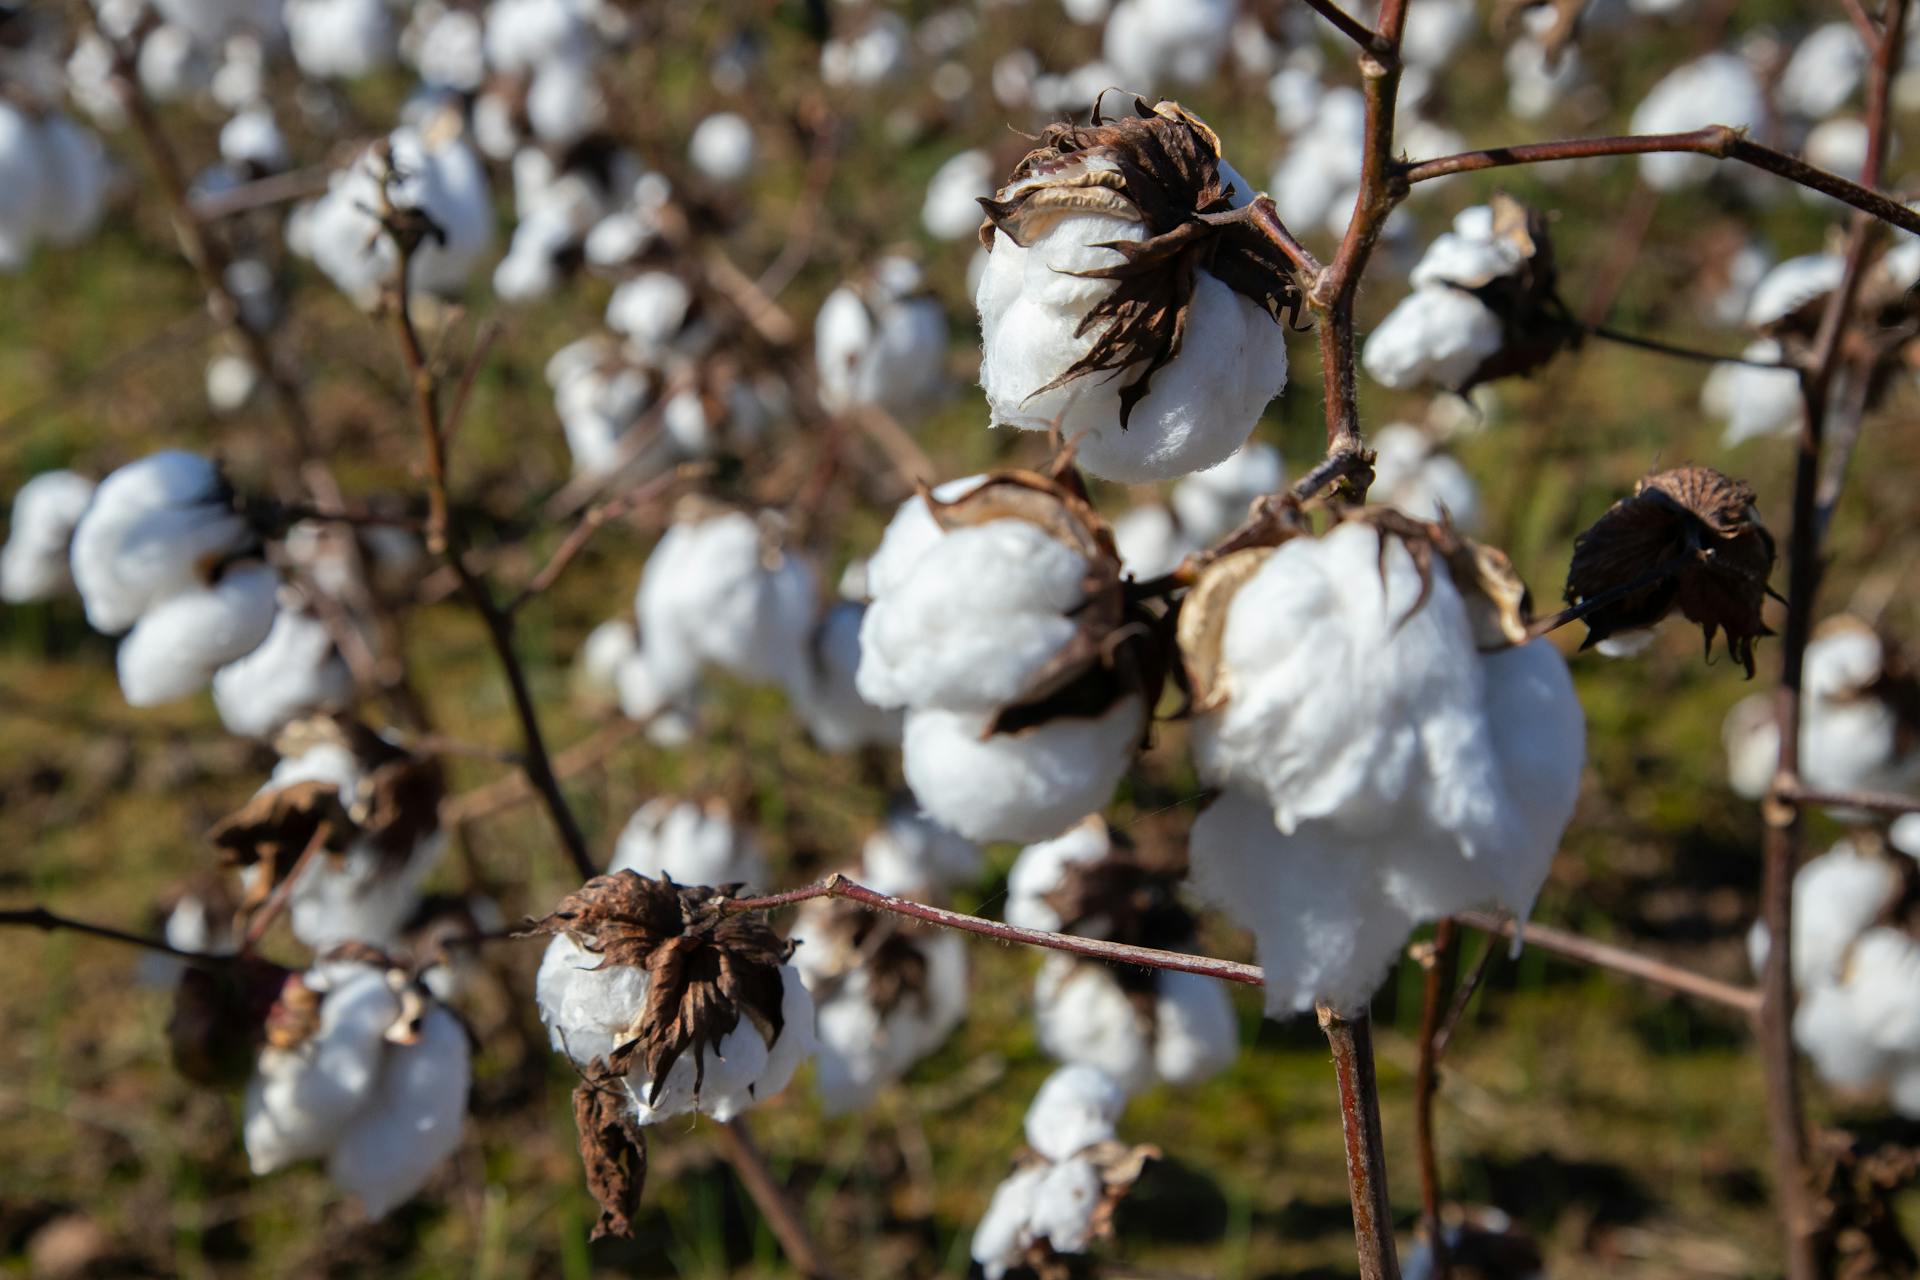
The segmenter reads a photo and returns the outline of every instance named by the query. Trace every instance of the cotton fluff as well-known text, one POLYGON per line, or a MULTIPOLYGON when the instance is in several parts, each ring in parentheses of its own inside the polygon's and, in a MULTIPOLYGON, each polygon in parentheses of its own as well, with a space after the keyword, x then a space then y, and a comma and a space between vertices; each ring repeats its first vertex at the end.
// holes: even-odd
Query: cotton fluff
POLYGON ((971 149, 955 154, 942 163, 929 182, 921 213, 922 223, 928 233, 941 240, 961 241, 976 235, 982 218, 979 198, 991 196, 994 189, 993 162, 987 151, 971 149))
POLYGON ((1019 1168, 998 1186, 972 1238, 971 1254, 990 1280, 999 1280, 1011 1269, 1026 1266, 1029 1251, 1042 1244, 1061 1254, 1083 1253, 1093 1238, 1095 1214, 1103 1198, 1104 1178, 1089 1149, 1116 1140, 1115 1126, 1126 1099, 1123 1091, 1095 1068, 1071 1064, 1055 1071, 1041 1087, 1026 1115, 1026 1138, 1040 1158, 1019 1168))
MULTIPOLYGON (((1147 224, 1103 214, 1065 212, 1029 223, 1025 247, 997 228, 975 296, 984 335, 980 377, 996 424, 1027 430, 1058 430, 1076 443, 1076 459, 1089 474, 1129 484, 1170 479, 1220 463, 1245 443, 1264 407, 1286 384, 1287 360, 1284 328, 1255 303, 1205 269, 1197 269, 1179 353, 1153 373, 1148 393, 1135 404, 1124 428, 1121 423, 1120 389, 1131 374, 1084 376, 1043 391, 1091 349, 1104 328, 1081 329, 1087 315, 1117 287, 1115 282, 1077 274, 1121 263, 1121 252, 1100 246, 1117 241, 1139 242, 1148 238, 1147 224)), ((1235 207, 1250 203, 1255 191, 1222 161, 1222 177, 1233 184, 1235 207)))
POLYGON ((1184 478, 1173 488, 1169 501, 1184 534, 1201 545, 1211 545, 1247 519, 1254 499, 1281 493, 1284 482, 1284 466, 1279 452, 1271 445, 1251 441, 1221 462, 1184 478))
POLYGON ((1822 25, 1794 43, 1792 56, 1774 86, 1775 101, 1782 111, 1817 121, 1840 109, 1862 84, 1869 54, 1857 30, 1851 22, 1838 21, 1822 25))
POLYGON ((385 0, 284 0, 283 14, 294 59, 304 75, 317 79, 344 79, 362 77, 391 64, 395 53, 395 34, 385 0))
POLYGON ((752 127, 744 117, 734 112, 716 112, 702 118, 691 134, 688 145, 689 158, 696 170, 717 183, 732 185, 743 181, 754 171, 757 149, 752 127))
POLYGON ((639 637, 630 617, 617 617, 600 623, 592 629, 582 643, 572 665, 572 684, 577 698, 592 707, 610 706, 617 702, 617 679, 621 664, 639 654, 639 637))
POLYGON ((265 639, 247 655, 222 667, 211 676, 214 704, 227 730, 245 737, 269 740, 284 724, 307 713, 341 710, 353 699, 354 680, 326 625, 311 613, 298 608, 280 608, 265 639))
POLYGON ((103 213, 108 175, 106 156, 97 136, 65 116, 54 112, 36 120, 10 104, 0 102, 0 271, 21 268, 41 240, 68 245, 87 237, 98 224, 103 213))
POLYGON ((685 324, 693 302, 691 290, 677 275, 662 271, 648 271, 622 283, 610 297, 605 316, 608 327, 626 336, 642 356, 654 358, 664 353, 685 324))
POLYGON ((389 136, 390 160, 384 165, 371 150, 331 176, 327 191, 306 209, 302 241, 306 253, 340 290, 365 308, 376 304, 382 288, 394 283, 399 254, 391 239, 381 229, 377 211, 382 207, 383 178, 390 170, 394 177, 384 184, 394 207, 422 211, 445 236, 425 238, 413 254, 410 287, 447 296, 461 293, 477 261, 492 247, 493 213, 484 167, 463 136, 438 123, 428 130, 405 124, 389 136))
POLYGON ((901 739, 903 715, 899 709, 876 706, 861 695, 856 681, 861 659, 861 629, 868 605, 845 599, 828 607, 814 630, 811 647, 811 671, 789 691, 799 715, 813 741, 826 752, 848 753, 866 746, 896 746, 901 739))
MULTIPOLYGON (((1728 448, 1752 439, 1787 436, 1797 432, 1802 416, 1799 376, 1790 368, 1761 368, 1753 365, 1723 362, 1715 364, 1701 386, 1700 401, 1702 411, 1725 422, 1720 442, 1728 448)), ((1760 338, 1741 352, 1747 360, 1780 362, 1783 353, 1778 341, 1760 338)))
POLYGON ((821 401, 832 412, 846 412, 869 404, 899 416, 911 415, 931 401, 942 381, 947 334, 946 316, 938 301, 925 291, 921 270, 909 259, 890 255, 879 260, 865 281, 840 286, 824 301, 815 322, 815 349, 821 401))
POLYGON ((1226 605, 1217 690, 1226 702, 1195 723, 1195 755, 1204 779, 1231 789, 1195 824, 1192 884, 1201 896, 1254 932, 1268 973, 1267 1010, 1275 1016, 1306 1008, 1318 997, 1349 1007, 1365 1001, 1414 923, 1492 901, 1522 913, 1530 908, 1571 814, 1584 755, 1584 721, 1563 662, 1545 642, 1480 654, 1461 594, 1437 562, 1426 587, 1404 543, 1352 521, 1318 538, 1296 538, 1273 551, 1226 605))
POLYGON ((95 487, 92 481, 69 470, 53 470, 34 476, 14 496, 7 541, 0 551, 0 599, 14 604, 49 599, 73 588, 69 560, 74 530, 89 506, 95 487))
POLYGON ((1201 549, 1199 542, 1188 534, 1171 508, 1160 503, 1149 503, 1128 510, 1113 521, 1112 530, 1125 573, 1136 581, 1148 581, 1173 571, 1189 555, 1201 549))
POLYGON ((1445 513, 1457 527, 1470 532, 1478 525, 1478 486, 1457 459, 1438 451, 1433 441, 1419 427, 1397 422, 1370 434, 1368 444, 1376 451, 1374 484, 1368 493, 1372 499, 1420 519, 1438 519, 1445 513))
POLYGON ((1218 72, 1239 7, 1238 0, 1118 0, 1107 19, 1102 46, 1103 61, 1113 69, 1115 82, 1146 92, 1171 85, 1199 85, 1207 82, 1218 72))
POLYGON ((679 885, 742 885, 750 891, 769 883, 765 859, 752 832, 734 823, 723 801, 701 803, 660 796, 645 803, 631 816, 618 837, 609 872, 632 871, 651 879, 667 878, 679 885))
POLYGON ((816 572, 805 559, 776 549, 762 522, 746 512, 732 511, 676 521, 650 554, 635 597, 644 659, 660 693, 671 702, 692 691, 702 666, 710 664, 745 680, 794 688, 806 684, 807 647, 816 612, 816 572))
POLYGON ((545 369, 576 476, 611 475, 625 464, 639 462, 645 455, 645 450, 628 450, 627 433, 652 400, 653 382, 647 371, 625 360, 612 342, 597 333, 563 347, 551 357, 545 369))
MULTIPOLYGON (((1658 82, 1632 113, 1630 131, 1639 135, 1684 132, 1715 124, 1741 129, 1758 129, 1767 123, 1768 112, 1763 89, 1747 63, 1734 53, 1713 52, 1680 66, 1658 82)), ((1713 158, 1683 153, 1654 153, 1639 157, 1642 179, 1656 191, 1671 191, 1703 181, 1716 167, 1713 158)))
MULTIPOLYGON (((696 1055, 690 1050, 672 1063, 652 1103, 647 1100, 656 1083, 637 1064, 626 1079, 638 1124, 647 1125, 697 1110, 723 1123, 783 1090, 814 1045, 814 1011, 810 996, 793 965, 778 967, 782 985, 782 1029, 770 1048, 751 1018, 743 1016, 715 1049, 703 1053, 704 1078, 695 1094, 696 1055)), ((604 964, 601 958, 562 933, 550 942, 536 978, 536 998, 553 1047, 582 1068, 629 1041, 646 999, 651 980, 645 970, 629 965, 604 964)))
POLYGON ((1413 292, 1390 312, 1366 340, 1360 361, 1369 374, 1385 385, 1396 389, 1426 384, 1456 390, 1468 384, 1479 367, 1505 345, 1502 320, 1470 291, 1521 269, 1526 263, 1521 249, 1495 233, 1493 211, 1489 206, 1474 206, 1457 216, 1451 229, 1434 240, 1412 271, 1413 292))
POLYGON ((852 32, 834 35, 821 46, 820 76, 827 85, 842 87, 872 87, 891 81, 906 71, 909 65, 909 35, 905 22, 898 14, 882 9, 870 10, 864 25, 852 32))
POLYGON ((986 866, 979 846, 916 809, 901 807, 890 812, 883 825, 868 837, 861 848, 861 874, 867 887, 896 896, 941 895, 955 887, 978 879, 986 866))
POLYGON ((369 1218, 378 1219, 419 1191, 433 1171, 459 1146, 470 1080, 469 1046, 465 1030, 448 1010, 430 1001, 415 1028, 404 1023, 402 998, 387 974, 367 965, 333 963, 301 976, 306 986, 321 992, 318 1030, 299 1047, 263 1049, 246 1093, 243 1132, 253 1171, 264 1175, 304 1160, 325 1158, 330 1179, 342 1190, 359 1198, 369 1218))
POLYGON ((1745 319, 1748 327, 1763 330, 1787 318, 1837 288, 1844 274, 1844 257, 1835 253, 1817 253, 1787 259, 1769 270, 1755 288, 1749 300, 1745 319))
MULTIPOLYGON (((1843 839, 1825 854, 1808 860, 1795 876, 1791 953, 1794 983, 1798 989, 1807 990, 1844 980, 1850 946, 1874 923, 1900 890, 1901 876, 1893 858, 1864 851, 1853 842, 1843 839)), ((1764 921, 1756 921, 1748 940, 1750 960, 1756 973, 1764 969, 1770 944, 1764 921)))

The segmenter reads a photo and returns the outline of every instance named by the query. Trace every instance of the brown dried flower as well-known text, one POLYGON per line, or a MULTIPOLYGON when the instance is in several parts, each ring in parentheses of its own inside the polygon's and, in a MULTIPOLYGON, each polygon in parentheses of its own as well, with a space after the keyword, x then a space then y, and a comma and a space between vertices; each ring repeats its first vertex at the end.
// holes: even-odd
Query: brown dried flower
POLYGON ((592 1079, 582 1081, 574 1090, 573 1103, 578 1145, 589 1190, 601 1210, 590 1239, 606 1236, 629 1237, 632 1233, 631 1214, 638 1205, 647 1173, 647 1150, 644 1130, 636 1121, 623 1089, 592 1079))
POLYGON ((264 1043, 298 1044, 317 1027, 318 996, 308 991, 295 974, 256 956, 221 958, 215 963, 189 964, 180 975, 167 1028, 170 1056, 177 1071, 186 1079, 206 1085, 233 1086, 244 1082, 252 1071, 257 1050, 264 1043))
POLYGON ((1285 257, 1233 207, 1234 189, 1223 169, 1219 139, 1205 123, 1175 102, 1134 100, 1135 115, 1108 119, 1096 107, 1089 125, 1049 125, 995 196, 980 200, 987 216, 980 229, 982 244, 991 251, 997 231, 1024 247, 1057 216, 1097 214, 1146 225, 1148 237, 1141 241, 1118 240, 1102 244, 1124 258, 1119 265, 1077 273, 1089 278, 1113 280, 1116 287, 1081 320, 1077 335, 1099 330, 1091 348, 1055 379, 1031 394, 1038 395, 1090 374, 1140 368, 1119 390, 1123 429, 1134 405, 1148 394, 1151 377, 1180 351, 1198 270, 1205 269, 1276 317, 1297 312, 1301 299, 1285 257))
POLYGON ((1498 191, 1488 201, 1493 214, 1493 237, 1506 246, 1518 267, 1502 273, 1448 280, 1451 285, 1471 293, 1501 321, 1503 335, 1500 348, 1475 368, 1458 390, 1462 395, 1481 383, 1512 376, 1524 376, 1543 366, 1562 351, 1578 346, 1585 332, 1573 317, 1557 293, 1557 270, 1545 215, 1498 191))
POLYGON ((1758 519, 1752 487, 1708 467, 1688 466, 1646 477, 1632 497, 1617 502, 1576 540, 1564 597, 1571 606, 1591 606, 1583 616, 1589 630, 1583 649, 1623 631, 1651 628, 1676 609, 1702 628, 1708 655, 1717 631, 1725 631, 1728 653, 1753 676, 1753 640, 1772 633, 1762 622, 1761 611, 1775 555, 1774 539, 1758 519))

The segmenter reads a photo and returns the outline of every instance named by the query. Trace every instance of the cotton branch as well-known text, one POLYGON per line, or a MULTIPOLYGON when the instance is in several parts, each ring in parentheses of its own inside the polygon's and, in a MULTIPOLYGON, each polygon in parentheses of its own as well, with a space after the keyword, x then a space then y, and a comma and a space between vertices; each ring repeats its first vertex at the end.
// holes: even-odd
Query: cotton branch
POLYGON ((1470 927, 1510 939, 1517 937, 1523 944, 1600 969, 1619 973, 1751 1016, 1760 1010, 1761 998, 1758 992, 1615 946, 1552 927, 1535 924, 1520 925, 1514 921, 1485 912, 1472 911, 1459 913, 1455 918, 1470 927))
POLYGON ((221 958, 174 947, 165 941, 61 915, 39 906, 29 908, 0 910, 0 927, 25 927, 47 932, 65 931, 78 933, 192 961, 202 962, 221 958))
POLYGON ((1323 1003, 1317 1006, 1318 1021, 1328 1040, 1335 1065, 1343 1129, 1360 1280, 1398 1280, 1399 1270, 1389 1201, 1369 1017, 1365 1011, 1345 1015, 1323 1003))
POLYGON ((801 1216, 794 1208, 753 1139, 744 1117, 737 1117, 732 1121, 714 1124, 710 1131, 723 1157, 730 1163, 793 1267, 811 1280, 832 1280, 834 1273, 801 1216))
POLYGON ((1438 1084, 1439 1039, 1448 995, 1454 981, 1459 956, 1455 922, 1447 918, 1437 923, 1432 941, 1418 958, 1423 967, 1422 1000, 1414 1091, 1416 1147, 1421 1187, 1421 1234, 1430 1256, 1434 1274, 1444 1280, 1447 1274, 1447 1249, 1441 1221, 1442 1195, 1433 1121, 1438 1084))

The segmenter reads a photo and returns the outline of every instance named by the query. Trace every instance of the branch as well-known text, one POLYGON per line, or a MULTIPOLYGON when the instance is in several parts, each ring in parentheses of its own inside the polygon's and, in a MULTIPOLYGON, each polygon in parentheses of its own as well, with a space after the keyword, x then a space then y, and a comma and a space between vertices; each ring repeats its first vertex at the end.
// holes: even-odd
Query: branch
POLYGON ((1667 342, 1659 339, 1626 333, 1603 324, 1583 325, 1584 332, 1589 336, 1625 346, 1695 362, 1714 364, 1732 364, 1764 369, 1791 369, 1795 367, 1785 361, 1756 359, 1736 354, 1719 354, 1667 342))
POLYGON ((715 1123, 710 1131, 723 1157, 730 1163, 793 1267, 812 1280, 832 1280, 834 1273, 810 1233, 801 1214, 792 1205, 758 1149, 743 1116, 724 1123, 715 1123))
MULTIPOLYGON (((533 798, 536 794, 523 770, 449 798, 442 805, 440 815, 442 824, 449 827, 484 819, 513 808, 533 798)), ((556 755, 553 760, 553 773, 560 779, 570 778, 602 764, 621 746, 638 736, 645 727, 644 722, 623 719, 608 725, 556 755)))
POLYGON ((1768 799, 1799 807, 1810 806, 1860 810, 1894 816, 1920 812, 1920 800, 1899 794, 1862 791, 1841 791, 1810 788, 1796 782, 1787 782, 1775 786, 1768 799))
POLYGON ((653 478, 587 510, 568 533, 546 564, 531 578, 523 589, 503 606, 503 612, 511 616, 535 598, 550 589, 571 563, 583 550, 600 527, 627 514, 637 507, 661 496, 676 483, 712 474, 712 463, 690 462, 653 478))
POLYGON ((162 940, 135 934, 108 926, 96 924, 60 915, 40 906, 28 908, 0 910, 0 927, 26 927, 48 932, 61 931, 74 932, 201 963, 218 962, 226 958, 177 948, 162 940))
POLYGON ((1486 912, 1470 911, 1457 914, 1455 918, 1468 926, 1511 939, 1518 937, 1524 944, 1598 968, 1627 975, 1679 993, 1713 1002, 1750 1016, 1757 1014, 1762 1003, 1758 991, 1726 982, 1618 947, 1544 925, 1528 924, 1523 927, 1512 920, 1486 912))
POLYGON ((1865 186, 1744 137, 1744 132, 1720 124, 1685 133, 1614 136, 1527 144, 1462 153, 1402 166, 1397 179, 1407 185, 1464 172, 1564 160, 1657 153, 1688 153, 1738 161, 1762 169, 1835 198, 1878 219, 1920 235, 1920 214, 1865 186))
POLYGON ((1446 1280, 1448 1273, 1446 1241, 1441 1219, 1442 1196, 1438 1157, 1433 1134, 1434 1107, 1438 1086, 1439 1037, 1447 998, 1457 970, 1458 950, 1455 924, 1451 919, 1438 922, 1431 942, 1418 957, 1424 969, 1417 1063, 1414 1084, 1415 1132, 1421 1191, 1421 1235, 1431 1259, 1431 1271, 1436 1280, 1446 1280))
POLYGON ((1324 1003, 1317 1005, 1318 1019, 1333 1055, 1337 1079, 1360 1280, 1400 1280, 1388 1192, 1369 1017, 1365 1011, 1343 1015, 1324 1003))
POLYGON ((1389 46, 1379 34, 1342 9, 1332 0, 1305 0, 1307 5, 1360 48, 1378 57, 1397 56, 1397 46, 1389 46))

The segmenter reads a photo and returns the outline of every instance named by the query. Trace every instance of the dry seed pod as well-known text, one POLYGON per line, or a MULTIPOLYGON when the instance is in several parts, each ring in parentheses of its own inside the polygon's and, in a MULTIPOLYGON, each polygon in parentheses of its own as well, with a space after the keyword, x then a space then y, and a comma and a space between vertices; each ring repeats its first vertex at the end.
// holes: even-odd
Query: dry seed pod
POLYGON ((1774 539, 1759 520, 1752 488, 1709 467, 1689 466, 1658 473, 1640 481, 1633 496, 1617 502, 1576 540, 1564 597, 1571 606, 1608 599, 1583 616, 1589 630, 1584 649, 1620 632, 1651 628, 1675 610, 1701 627, 1709 656, 1716 633, 1724 630, 1729 654, 1752 676, 1754 639, 1771 633, 1760 616, 1775 555, 1774 539))

